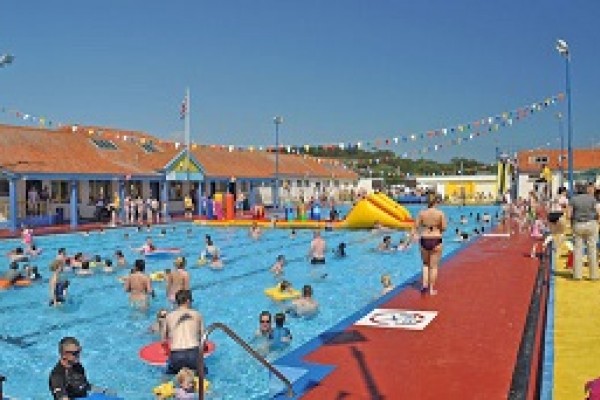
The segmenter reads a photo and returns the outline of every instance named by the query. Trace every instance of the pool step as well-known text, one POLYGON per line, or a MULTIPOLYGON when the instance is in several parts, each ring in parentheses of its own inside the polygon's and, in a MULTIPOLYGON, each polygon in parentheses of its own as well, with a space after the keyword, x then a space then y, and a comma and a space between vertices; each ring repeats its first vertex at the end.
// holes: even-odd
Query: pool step
MULTIPOLYGON (((308 369, 303 368, 293 367, 278 365, 273 366, 282 373, 293 385, 300 379, 308 373, 308 369)), ((269 393, 271 397, 275 397, 283 393, 287 393, 287 388, 285 384, 276 376, 272 373, 269 373, 269 393)))

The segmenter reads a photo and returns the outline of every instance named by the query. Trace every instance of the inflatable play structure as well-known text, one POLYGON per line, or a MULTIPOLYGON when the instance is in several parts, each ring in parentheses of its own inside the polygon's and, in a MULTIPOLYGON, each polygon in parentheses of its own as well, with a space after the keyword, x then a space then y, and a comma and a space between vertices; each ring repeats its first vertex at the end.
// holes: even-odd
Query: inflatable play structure
POLYGON ((216 203, 211 200, 207 201, 205 219, 194 221, 198 224, 210 226, 233 226, 248 227, 255 223, 261 227, 296 228, 306 228, 310 229, 331 227, 336 229, 340 228, 353 229, 367 229, 372 228, 377 224, 386 227, 397 229, 408 229, 412 227, 414 222, 408 210, 386 195, 381 193, 374 193, 358 201, 343 220, 331 222, 323 218, 320 204, 308 207, 301 203, 294 206, 288 203, 285 207, 285 219, 268 219, 262 207, 258 208, 252 219, 235 219, 233 196, 228 194, 222 203, 216 203), (213 206, 219 204, 218 208, 213 206))

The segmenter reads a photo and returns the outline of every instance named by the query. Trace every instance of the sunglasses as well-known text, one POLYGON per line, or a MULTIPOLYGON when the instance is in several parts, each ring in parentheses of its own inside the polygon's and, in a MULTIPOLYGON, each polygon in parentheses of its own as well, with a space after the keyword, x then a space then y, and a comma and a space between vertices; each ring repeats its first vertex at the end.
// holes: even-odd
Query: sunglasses
POLYGON ((262 320, 261 318, 260 323, 271 323, 271 320, 262 320))
POLYGON ((161 314, 157 317, 163 319, 167 317, 167 314, 161 314))
POLYGON ((79 357, 81 353, 81 349, 74 351, 65 350, 65 354, 69 354, 75 357, 79 357))

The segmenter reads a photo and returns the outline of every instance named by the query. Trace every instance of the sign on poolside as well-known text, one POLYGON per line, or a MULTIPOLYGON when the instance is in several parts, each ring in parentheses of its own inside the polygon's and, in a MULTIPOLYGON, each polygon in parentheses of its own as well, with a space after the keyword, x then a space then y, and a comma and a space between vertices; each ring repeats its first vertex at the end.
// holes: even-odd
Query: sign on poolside
POLYGON ((437 311, 418 311, 394 309, 374 309, 368 314, 356 322, 355 325, 369 326, 383 328, 393 328, 415 330, 422 330, 437 316, 437 311))

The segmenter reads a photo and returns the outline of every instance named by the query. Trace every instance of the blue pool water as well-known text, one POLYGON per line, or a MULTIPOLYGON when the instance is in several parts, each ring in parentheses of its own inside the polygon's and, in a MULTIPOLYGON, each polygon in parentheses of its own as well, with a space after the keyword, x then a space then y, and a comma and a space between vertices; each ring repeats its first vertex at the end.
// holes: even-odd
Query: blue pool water
MULTIPOLYGON (((285 278, 299 288, 308 283, 313 285, 314 295, 321 305, 320 313, 312 319, 300 319, 289 317, 286 323, 293 333, 293 344, 287 351, 297 348, 357 310, 374 301, 381 289, 380 276, 384 273, 391 274, 394 285, 405 283, 421 271, 417 245, 404 252, 384 254, 373 251, 382 238, 367 231, 340 230, 322 233, 330 249, 342 241, 348 243, 347 259, 337 260, 331 256, 323 270, 329 274, 324 280, 312 272, 305 258, 313 232, 299 229, 296 239, 289 239, 289 230, 266 230, 259 241, 251 240, 246 229, 230 228, 210 228, 182 223, 169 226, 166 237, 159 237, 160 228, 154 227, 150 233, 129 228, 109 229, 103 234, 92 232, 89 236, 71 234, 37 237, 35 243, 45 251, 35 260, 47 283, 49 265, 59 247, 66 247, 70 255, 79 250, 88 255, 112 256, 117 249, 123 250, 130 265, 137 256, 130 248, 141 246, 147 236, 152 236, 157 247, 181 247, 188 258, 188 269, 191 275, 195 307, 201 311, 207 325, 213 322, 224 322, 244 338, 251 339, 258 326, 258 313, 264 309, 276 313, 281 307, 265 296, 262 290, 275 285, 275 280, 268 270, 279 253, 286 256, 285 278), (204 246, 205 233, 210 233, 226 258, 224 271, 213 271, 205 267, 197 267, 194 261, 204 246), (129 232, 129 239, 124 238, 124 232, 129 232), (185 234, 190 227, 193 235, 185 234)), ((72 283, 69 292, 70 304, 58 309, 47 307, 48 291, 46 282, 27 288, 0 291, 0 374, 7 375, 5 393, 17 399, 48 399, 47 376, 57 360, 57 343, 64 336, 75 336, 81 341, 83 348, 82 361, 92 383, 114 389, 122 398, 135 400, 152 398, 151 389, 162 381, 162 369, 144 364, 138 358, 139 348, 158 339, 147 331, 158 309, 166 305, 163 283, 153 283, 157 294, 147 315, 129 309, 127 297, 116 277, 127 273, 127 269, 121 269, 111 276, 98 271, 91 277, 68 276, 72 283)), ((217 343, 217 351, 207 360, 212 399, 265 399, 269 397, 269 376, 267 371, 224 334, 216 332, 210 338, 217 343)), ((468 224, 460 228, 470 231, 485 224, 475 222, 475 212, 496 214, 496 207, 442 207, 452 221, 446 237, 453 239, 460 215, 474 213, 468 224)), ((148 272, 172 267, 172 259, 146 259, 148 272)), ((21 243, 13 239, 0 241, 0 253, 4 254, 21 243)), ((444 249, 446 254, 463 245, 446 239, 444 249)), ((392 233, 393 244, 397 244, 404 233, 392 233)), ((413 216, 422 206, 409 206, 413 216)), ((285 353, 269 355, 271 361, 285 353)))

